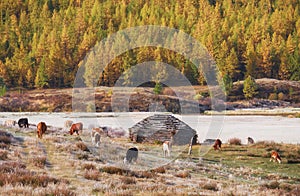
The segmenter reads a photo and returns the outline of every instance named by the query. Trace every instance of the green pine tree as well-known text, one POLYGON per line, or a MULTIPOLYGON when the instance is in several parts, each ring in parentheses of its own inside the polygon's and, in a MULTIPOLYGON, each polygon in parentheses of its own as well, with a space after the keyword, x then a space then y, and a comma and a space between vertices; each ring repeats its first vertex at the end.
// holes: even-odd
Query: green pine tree
POLYGON ((45 66, 44 58, 43 58, 39 67, 37 71, 37 74, 35 80, 35 87, 38 88, 44 88, 48 87, 48 78, 46 73, 45 66))
POLYGON ((245 78, 243 90, 244 96, 246 99, 250 99, 254 97, 258 92, 258 87, 256 83, 254 78, 249 75, 246 79, 245 78))

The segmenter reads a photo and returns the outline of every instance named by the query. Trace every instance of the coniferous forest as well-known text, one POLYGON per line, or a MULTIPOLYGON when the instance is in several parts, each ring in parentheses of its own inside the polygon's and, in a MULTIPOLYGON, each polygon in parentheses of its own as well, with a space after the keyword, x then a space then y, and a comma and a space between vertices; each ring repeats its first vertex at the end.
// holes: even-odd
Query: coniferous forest
MULTIPOLYGON (((243 80, 249 76, 256 78, 270 78, 300 81, 300 11, 299 0, 175 0, 167 0, 163 1, 153 0, 60 0, 0 0, 0 82, 4 83, 8 88, 18 87, 31 88, 51 88, 72 87, 77 70, 89 50, 98 42, 113 33, 130 27, 146 25, 159 25, 177 29, 191 35, 204 45, 216 61, 220 76, 224 77, 233 81, 243 80)), ((130 67, 142 62, 152 60, 158 60, 169 63, 176 67, 189 79, 192 84, 206 84, 203 75, 190 63, 185 61, 181 55, 160 48, 150 47, 143 47, 126 52, 112 61, 99 78, 99 85, 112 86, 118 78, 120 74, 130 67)))

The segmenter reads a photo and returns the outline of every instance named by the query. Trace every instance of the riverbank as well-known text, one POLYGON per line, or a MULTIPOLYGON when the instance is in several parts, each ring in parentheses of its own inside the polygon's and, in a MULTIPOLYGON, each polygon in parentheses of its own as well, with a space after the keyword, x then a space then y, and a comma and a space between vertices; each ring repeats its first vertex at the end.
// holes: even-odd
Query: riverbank
POLYGON ((294 108, 290 107, 282 108, 284 107, 280 107, 278 108, 269 109, 263 108, 248 108, 240 109, 228 110, 220 112, 216 111, 205 111, 204 114, 207 115, 232 115, 239 116, 244 115, 269 116, 283 116, 291 118, 300 118, 300 108, 294 108))
MULTIPOLYGON (((212 102, 209 90, 207 86, 191 86, 165 87, 158 95, 154 93, 154 89, 150 87, 102 87, 104 86, 90 89, 75 89, 70 88, 60 89, 37 89, 33 90, 19 89, 9 90, 4 96, 0 97, 0 112, 70 112, 74 111, 74 102, 78 111, 85 112, 170 112, 176 114, 184 113, 185 114, 210 113, 209 111, 213 110, 212 102), (80 99, 74 99, 75 97, 80 99)), ((215 106, 221 103, 226 107, 220 107, 229 115, 237 112, 239 116, 248 114, 255 115, 257 114, 276 115, 282 110, 285 116, 290 112, 293 116, 296 113, 288 108, 300 108, 300 82, 290 81, 282 81, 271 79, 256 79, 259 88, 256 96, 249 100, 245 99, 243 95, 243 82, 235 82, 231 91, 227 97, 223 99, 218 99, 220 92, 216 93, 214 99, 215 106), (246 112, 246 109, 252 109, 246 112), (260 112, 251 112, 256 110, 260 112), (285 107, 288 111, 287 113, 285 107)))

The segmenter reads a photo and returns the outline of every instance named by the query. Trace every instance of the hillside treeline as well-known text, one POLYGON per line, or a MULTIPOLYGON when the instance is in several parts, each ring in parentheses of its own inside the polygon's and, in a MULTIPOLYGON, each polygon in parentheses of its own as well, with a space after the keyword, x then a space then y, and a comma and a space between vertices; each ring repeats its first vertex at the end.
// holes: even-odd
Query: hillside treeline
MULTIPOLYGON (((270 78, 300 81, 300 13, 299 0, 197 0, 167 0, 163 1, 155 0, 70 0, 0 0, 0 77, 8 87, 42 88, 67 87, 72 87, 77 70, 87 53, 96 43, 115 32, 130 27, 145 25, 160 25, 178 29, 192 36, 205 46, 216 61, 220 76, 230 77, 232 81, 243 80, 249 75, 255 78, 270 78)), ((190 62, 186 61, 182 55, 164 49, 152 47, 142 47, 127 52, 114 59, 99 77, 99 84, 111 86, 125 70, 139 63, 152 60, 162 61, 171 64, 179 69, 194 84, 205 83, 203 76, 190 62)))

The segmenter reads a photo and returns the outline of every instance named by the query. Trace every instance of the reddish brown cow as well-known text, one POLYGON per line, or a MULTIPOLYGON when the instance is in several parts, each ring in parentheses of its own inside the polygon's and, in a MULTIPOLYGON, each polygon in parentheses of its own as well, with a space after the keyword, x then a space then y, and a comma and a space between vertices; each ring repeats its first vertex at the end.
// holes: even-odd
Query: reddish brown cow
POLYGON ((274 151, 273 152, 272 150, 271 155, 270 161, 272 161, 272 160, 276 162, 277 161, 279 163, 281 163, 281 158, 278 152, 274 151))
POLYGON ((44 123, 46 122, 39 122, 37 126, 37 130, 38 138, 42 138, 42 135, 46 132, 47 128, 46 124, 44 123))
POLYGON ((213 144, 214 150, 221 150, 221 147, 222 143, 220 139, 217 139, 214 144, 214 146, 213 144))
POLYGON ((73 133, 77 133, 75 134, 79 135, 79 131, 82 131, 83 129, 83 125, 80 121, 79 123, 72 124, 72 125, 69 132, 70 132, 70 135, 73 135, 73 133))

